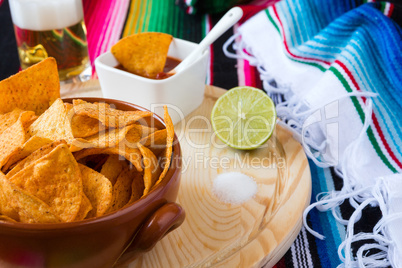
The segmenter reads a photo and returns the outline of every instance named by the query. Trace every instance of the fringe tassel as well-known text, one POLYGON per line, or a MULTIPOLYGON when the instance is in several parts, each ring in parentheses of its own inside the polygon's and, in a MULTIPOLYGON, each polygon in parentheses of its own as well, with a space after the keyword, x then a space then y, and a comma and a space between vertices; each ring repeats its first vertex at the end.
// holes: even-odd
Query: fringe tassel
POLYGON ((279 119, 278 123, 290 130, 302 145, 308 157, 319 167, 329 167, 335 165, 322 159, 326 148, 326 142, 317 143, 317 139, 309 129, 310 125, 305 122, 314 113, 321 110, 330 103, 342 99, 354 96, 367 98, 365 110, 365 119, 363 127, 357 139, 345 149, 344 156, 339 165, 335 167, 336 172, 344 180, 344 185, 341 191, 333 191, 329 193, 322 193, 317 196, 317 201, 306 208, 303 214, 303 222, 305 227, 311 234, 320 239, 326 238, 309 227, 307 221, 307 215, 314 207, 320 211, 331 211, 335 219, 346 227, 346 238, 338 249, 338 255, 342 262, 338 267, 387 267, 398 262, 393 240, 387 237, 386 229, 389 223, 395 220, 402 219, 402 214, 389 214, 387 209, 389 205, 387 198, 387 191, 385 182, 383 178, 378 179, 376 185, 365 187, 361 185, 356 185, 358 175, 354 170, 350 160, 356 157, 357 151, 366 132, 372 121, 372 98, 378 95, 370 92, 350 92, 324 103, 319 107, 310 107, 305 103, 301 102, 293 92, 291 85, 276 80, 270 74, 268 67, 263 65, 258 59, 252 56, 252 50, 241 41, 233 44, 234 54, 228 51, 229 46, 241 35, 235 34, 225 42, 223 49, 226 56, 231 58, 248 60, 251 66, 257 66, 263 84, 263 88, 276 104, 277 114, 279 119), (354 224, 360 220, 363 208, 370 206, 379 206, 384 216, 374 228, 372 233, 354 233, 354 224), (349 219, 342 219, 338 207, 347 199, 355 210, 349 219), (352 243, 372 238, 377 243, 366 243, 358 249, 356 256, 352 255, 352 243), (376 253, 366 254, 375 249, 376 253))

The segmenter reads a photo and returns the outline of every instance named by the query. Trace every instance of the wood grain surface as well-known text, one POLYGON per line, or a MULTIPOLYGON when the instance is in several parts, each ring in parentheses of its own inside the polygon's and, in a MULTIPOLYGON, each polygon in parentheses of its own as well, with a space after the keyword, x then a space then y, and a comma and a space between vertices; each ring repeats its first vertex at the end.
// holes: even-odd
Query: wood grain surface
POLYGON ((291 134, 278 126, 270 140, 259 149, 251 151, 239 151, 223 145, 213 133, 210 123, 210 113, 215 102, 225 91, 215 87, 207 86, 204 100, 201 106, 174 127, 179 138, 183 155, 183 173, 177 202, 182 205, 186 212, 186 219, 182 226, 165 237, 151 251, 144 254, 129 265, 130 268, 142 267, 251 267, 272 266, 284 255, 300 231, 303 211, 310 201, 311 189, 311 180, 308 162, 300 145, 293 139, 291 134), (212 193, 212 183, 218 174, 232 171, 239 171, 254 178, 258 186, 257 195, 241 205, 225 204, 212 193))
MULTIPOLYGON (((311 189, 311 178, 308 162, 301 146, 288 131, 277 125, 273 136, 260 148, 250 151, 239 151, 223 145, 214 134, 210 122, 210 113, 217 98, 223 94, 225 90, 207 85, 203 104, 174 127, 181 144, 183 159, 183 171, 177 203, 186 210, 186 219, 180 227, 167 235, 150 251, 142 255, 129 264, 120 267, 140 268, 153 267, 255 267, 271 267, 286 253, 301 229, 303 209, 310 203, 311 189), (214 195, 212 188, 213 181, 219 173, 239 171, 252 177, 257 182, 258 188, 256 195, 241 205, 227 204, 214 195)), ((65 88, 63 97, 80 96, 102 96, 96 82, 90 82, 78 90, 65 88)))

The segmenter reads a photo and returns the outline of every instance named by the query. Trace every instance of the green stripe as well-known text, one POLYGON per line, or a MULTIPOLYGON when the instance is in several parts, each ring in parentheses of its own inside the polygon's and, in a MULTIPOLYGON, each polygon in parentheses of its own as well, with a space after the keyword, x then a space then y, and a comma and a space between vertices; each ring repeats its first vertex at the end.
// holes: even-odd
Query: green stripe
POLYGON ((382 13, 385 14, 386 2, 380 2, 381 8, 380 8, 382 13))
POLYGON ((203 39, 206 35, 208 31, 207 32, 207 27, 208 15, 203 15, 203 19, 201 21, 202 33, 202 37, 203 39))
POLYGON ((311 62, 307 62, 295 59, 292 58, 288 56, 288 58, 289 58, 294 61, 297 62, 312 66, 316 67, 323 72, 325 72, 327 69, 321 65, 317 63, 311 62))
POLYGON ((268 18, 276 29, 280 35, 281 35, 281 34, 280 30, 278 26, 273 19, 269 12, 269 9, 266 9, 265 11, 268 17, 268 18))
MULTIPOLYGON (((377 154, 383 162, 392 172, 396 173, 397 171, 392 165, 382 151, 376 139, 375 138, 374 133, 370 125, 366 132, 371 143, 377 154)), ((353 91, 346 80, 342 75, 335 67, 332 66, 328 69, 333 72, 335 75, 340 81, 344 87, 348 92, 353 92, 353 91)), ((357 98, 358 97, 352 96, 351 98, 352 102, 355 107, 362 122, 364 125, 365 117, 364 111, 359 102, 357 98)))

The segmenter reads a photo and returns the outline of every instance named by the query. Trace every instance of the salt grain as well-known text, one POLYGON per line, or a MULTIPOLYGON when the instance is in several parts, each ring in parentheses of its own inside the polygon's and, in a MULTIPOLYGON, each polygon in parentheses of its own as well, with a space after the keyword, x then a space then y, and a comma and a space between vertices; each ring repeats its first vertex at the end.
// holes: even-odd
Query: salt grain
POLYGON ((228 172, 220 174, 214 179, 212 191, 222 202, 233 204, 241 204, 245 202, 251 198, 256 194, 257 190, 257 184, 254 179, 240 172, 228 172))

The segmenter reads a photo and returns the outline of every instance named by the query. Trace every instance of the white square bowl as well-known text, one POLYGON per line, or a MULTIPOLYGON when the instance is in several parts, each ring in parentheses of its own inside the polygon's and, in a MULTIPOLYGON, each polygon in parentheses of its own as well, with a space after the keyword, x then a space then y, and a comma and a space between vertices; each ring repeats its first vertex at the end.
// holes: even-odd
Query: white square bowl
MULTIPOLYGON (((199 58, 182 71, 167 78, 159 80, 151 79, 140 76, 115 68, 119 64, 111 52, 107 52, 99 56, 95 61, 95 65, 104 98, 116 99, 139 105, 155 113, 163 118, 163 105, 167 105, 174 125, 184 119, 184 117, 197 108, 203 102, 209 52, 205 51, 199 58)), ((169 48, 168 56, 182 60, 194 50, 198 44, 180 39, 174 38, 169 48)))

